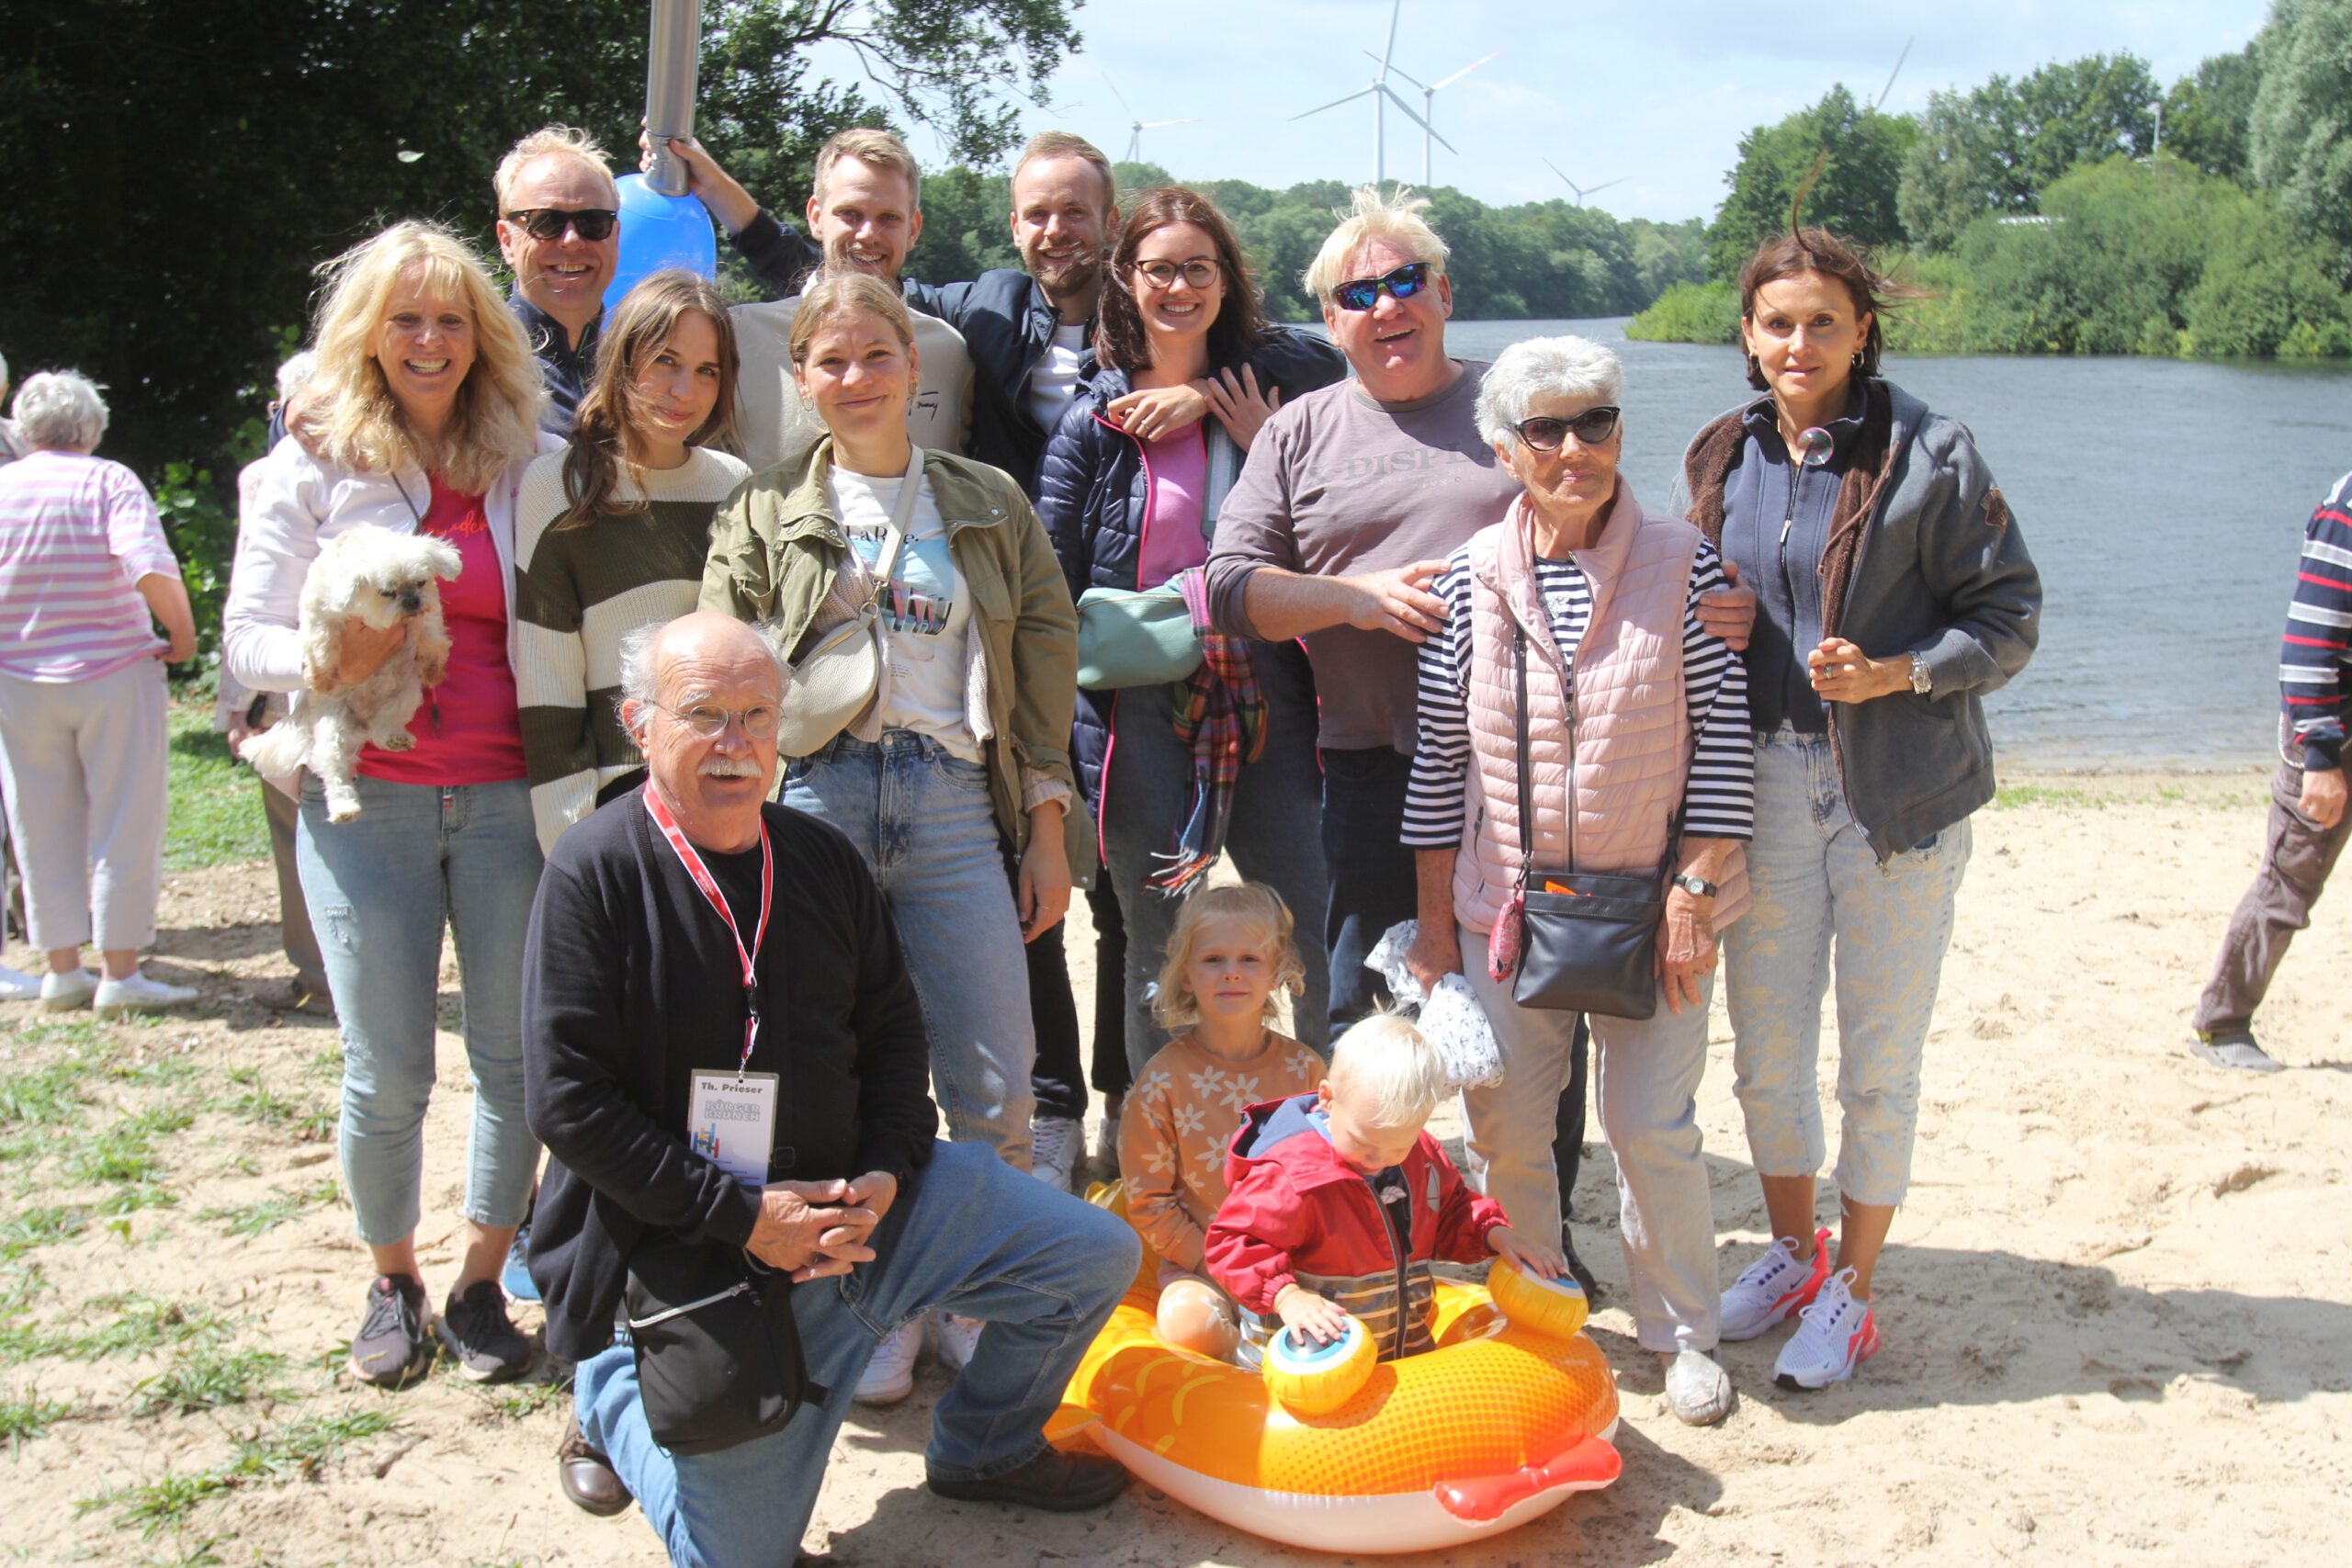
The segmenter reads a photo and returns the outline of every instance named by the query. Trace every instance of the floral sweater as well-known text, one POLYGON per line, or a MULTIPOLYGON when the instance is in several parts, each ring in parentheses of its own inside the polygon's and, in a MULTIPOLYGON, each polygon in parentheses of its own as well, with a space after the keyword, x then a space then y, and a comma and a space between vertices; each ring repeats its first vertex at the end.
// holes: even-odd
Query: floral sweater
POLYGON ((1119 1160, 1130 1220, 1161 1258, 1193 1273, 1202 1270, 1206 1230, 1227 1194, 1225 1175, 1227 1145, 1250 1104, 1314 1092, 1329 1069, 1315 1051, 1271 1031, 1265 1045, 1255 1057, 1236 1063, 1212 1056, 1188 1032, 1153 1055, 1126 1100, 1120 1129, 1119 1160))

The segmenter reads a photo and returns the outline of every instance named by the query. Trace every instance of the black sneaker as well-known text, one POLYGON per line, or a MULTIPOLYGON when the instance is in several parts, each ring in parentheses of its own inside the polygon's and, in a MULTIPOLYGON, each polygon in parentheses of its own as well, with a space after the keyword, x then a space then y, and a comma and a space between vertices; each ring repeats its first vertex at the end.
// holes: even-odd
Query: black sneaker
POLYGON ((421 1284, 408 1276, 379 1276, 368 1288, 366 1314, 350 1348, 350 1365, 362 1382, 382 1388, 397 1389, 424 1373, 433 1358, 433 1344, 425 1332, 426 1299, 421 1284))
POLYGON ((449 1297, 438 1325, 439 1337, 451 1352, 461 1375, 477 1382, 494 1382, 514 1380, 527 1370, 533 1356, 528 1339, 513 1326, 506 1311, 506 1299, 495 1281, 482 1279, 468 1289, 463 1295, 449 1297))
POLYGON ((1102 1455, 1064 1452, 1048 1446, 1031 1461, 1010 1472, 986 1479, 927 1476, 927 1487, 935 1495, 956 1500, 1000 1503, 1053 1512, 1077 1512, 1106 1506, 1127 1485, 1128 1473, 1119 1461, 1102 1455))

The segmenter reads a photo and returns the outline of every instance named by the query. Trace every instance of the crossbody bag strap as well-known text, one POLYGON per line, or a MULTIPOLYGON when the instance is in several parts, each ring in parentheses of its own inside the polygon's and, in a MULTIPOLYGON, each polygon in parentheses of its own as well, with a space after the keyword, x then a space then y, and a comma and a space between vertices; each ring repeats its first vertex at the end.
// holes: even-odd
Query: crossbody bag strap
POLYGON ((1516 694, 1514 716, 1518 795, 1518 829, 1521 860, 1518 880, 1521 892, 1524 893, 1532 869, 1532 802, 1529 735, 1527 653, 1525 631, 1514 615, 1511 618, 1514 643, 1516 694))
POLYGON ((926 480, 924 470, 925 453, 918 446, 910 448, 910 457, 888 524, 883 549, 872 566, 865 568, 868 581, 868 591, 863 609, 868 614, 877 611, 879 592, 898 562, 910 525, 915 503, 926 480))

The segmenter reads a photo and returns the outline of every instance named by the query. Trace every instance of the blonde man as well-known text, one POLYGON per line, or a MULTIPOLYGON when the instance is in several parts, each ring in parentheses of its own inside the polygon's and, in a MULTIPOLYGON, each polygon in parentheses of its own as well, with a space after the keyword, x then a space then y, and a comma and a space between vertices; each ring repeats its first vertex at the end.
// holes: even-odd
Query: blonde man
POLYGON ((508 307, 521 322, 543 367, 549 396, 542 423, 554 434, 565 434, 593 367, 605 290, 615 274, 618 249, 618 197, 605 152, 588 131, 552 124, 526 135, 502 160, 494 176, 499 248, 514 279, 508 307))

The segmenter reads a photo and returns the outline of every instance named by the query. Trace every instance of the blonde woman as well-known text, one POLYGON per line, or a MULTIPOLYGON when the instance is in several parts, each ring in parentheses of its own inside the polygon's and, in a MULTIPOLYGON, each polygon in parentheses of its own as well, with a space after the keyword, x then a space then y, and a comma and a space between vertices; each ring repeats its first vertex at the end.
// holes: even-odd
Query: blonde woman
POLYGON ((363 751, 358 769, 362 816, 331 827, 317 784, 305 783, 296 844, 302 882, 341 1023, 345 1060, 340 1145, 345 1181, 374 1270, 350 1360, 362 1381, 394 1388, 423 1373, 433 1356, 429 1307, 414 1247, 423 1162, 423 1122, 432 1087, 442 927, 454 931, 475 1097, 458 1266, 438 1326, 465 1376, 489 1382, 520 1375, 531 1348, 509 1320, 496 1277, 529 1195, 537 1150, 525 1122, 519 1013, 520 958, 541 858, 530 808, 512 660, 514 502, 525 468, 539 446, 540 368, 481 262, 446 229, 403 221, 322 266, 329 288, 316 321, 317 370, 294 431, 263 460, 243 517, 222 636, 231 675, 253 690, 331 692, 367 678, 407 635, 348 631, 333 669, 311 666, 297 627, 300 591, 323 542, 360 525, 438 536, 458 550, 464 570, 442 592, 453 649, 447 675, 411 721, 412 750, 363 751))
POLYGON ((711 283, 691 273, 670 269, 644 278, 615 307, 598 339, 596 361, 566 449, 541 457, 526 474, 518 503, 517 682, 524 743, 541 849, 548 851, 569 825, 643 781, 643 758, 617 716, 620 641, 629 632, 695 610, 716 512, 751 471, 730 450, 737 445, 738 344, 725 301, 711 283))

